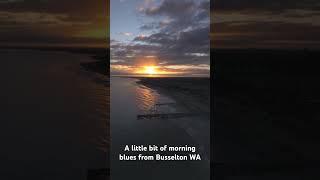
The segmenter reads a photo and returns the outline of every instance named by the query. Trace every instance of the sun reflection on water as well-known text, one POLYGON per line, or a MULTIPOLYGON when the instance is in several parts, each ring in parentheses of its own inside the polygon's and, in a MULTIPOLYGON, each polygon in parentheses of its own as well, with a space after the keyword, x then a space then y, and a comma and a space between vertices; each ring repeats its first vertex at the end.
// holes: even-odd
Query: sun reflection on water
POLYGON ((143 86, 137 86, 135 93, 136 93, 136 97, 137 103, 136 103, 139 109, 139 111, 146 112, 152 110, 152 109, 158 101, 159 99, 159 94, 155 91, 147 87, 143 86))

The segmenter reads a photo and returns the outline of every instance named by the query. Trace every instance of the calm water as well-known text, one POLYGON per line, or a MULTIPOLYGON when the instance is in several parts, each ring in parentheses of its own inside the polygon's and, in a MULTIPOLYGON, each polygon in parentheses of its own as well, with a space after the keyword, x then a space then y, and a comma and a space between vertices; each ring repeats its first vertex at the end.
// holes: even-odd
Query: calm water
POLYGON ((88 169, 97 168, 103 168, 107 166, 107 129, 108 89, 105 85, 106 78, 80 70, 79 62, 93 61, 88 55, 81 55, 59 52, 52 52, 21 50, 0 50, 0 80, 1 84, 0 93, 0 141, 1 145, 0 152, 0 179, 51 179, 68 180, 73 179, 84 180, 88 169))
MULTIPOLYGON (((135 144, 136 145, 146 145, 150 144, 161 145, 163 144, 181 146, 186 145, 193 146, 197 146, 195 139, 189 134, 187 129, 184 125, 188 118, 176 120, 137 120, 137 114, 151 113, 155 104, 160 103, 174 103, 174 100, 152 89, 136 83, 138 80, 134 78, 112 77, 111 80, 111 133, 112 141, 111 145, 112 149, 111 166, 111 177, 115 180, 122 180, 128 178, 135 179, 144 178, 150 176, 153 180, 162 179, 184 179, 188 180, 195 179, 209 179, 209 165, 206 161, 198 162, 142 162, 123 162, 118 160, 118 153, 123 154, 123 148, 127 145, 135 144)), ((179 112, 183 107, 168 105, 168 107, 163 107, 157 111, 166 112, 179 112)))

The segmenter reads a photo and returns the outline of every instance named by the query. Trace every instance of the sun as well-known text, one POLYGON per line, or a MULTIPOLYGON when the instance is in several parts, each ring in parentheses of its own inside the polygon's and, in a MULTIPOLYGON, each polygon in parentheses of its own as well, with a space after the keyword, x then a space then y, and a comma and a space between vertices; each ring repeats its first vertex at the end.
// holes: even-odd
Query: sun
POLYGON ((153 75, 158 73, 157 72, 157 71, 155 66, 144 66, 144 70, 145 74, 153 75))

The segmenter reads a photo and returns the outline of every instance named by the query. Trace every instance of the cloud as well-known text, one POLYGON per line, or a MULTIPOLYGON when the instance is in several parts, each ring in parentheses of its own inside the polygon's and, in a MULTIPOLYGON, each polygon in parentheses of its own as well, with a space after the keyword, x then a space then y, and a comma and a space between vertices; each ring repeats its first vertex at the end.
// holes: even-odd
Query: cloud
POLYGON ((22 25, 34 25, 32 24, 41 25, 46 25, 51 26, 49 25, 64 26, 85 25, 87 25, 91 24, 90 22, 78 21, 72 21, 67 14, 52 14, 48 13, 30 12, 17 12, 19 13, 12 12, 0 11, 0 21, 3 22, 10 23, 14 26, 15 25, 21 26, 22 25))
POLYGON ((81 0, 69 0, 67 1, 57 0, 0 0, 0 19, 1 23, 0 28, 0 38, 2 42, 9 41, 12 43, 20 43, 27 44, 28 42, 33 43, 39 42, 39 44, 51 42, 58 42, 63 44, 63 38, 67 44, 74 43, 78 43, 82 40, 83 45, 87 42, 91 43, 95 41, 100 43, 107 38, 101 31, 102 30, 107 34, 106 25, 108 18, 107 13, 109 4, 105 1, 99 1, 95 0, 91 1, 81 0))
POLYGON ((196 11, 195 8, 195 3, 194 1, 186 0, 177 1, 173 0, 164 0, 162 4, 159 6, 154 6, 143 9, 143 13, 150 16, 156 16, 163 15, 168 16, 174 18, 180 18, 186 15, 190 15, 192 13, 196 11))
POLYGON ((28 11, 35 12, 58 13, 67 13, 71 15, 76 15, 83 18, 86 16, 92 17, 98 14, 104 14, 107 10, 108 5, 107 1, 94 0, 90 1, 86 0, 67 0, 69 1, 61 0, 2 0, 2 2, 8 2, 6 3, 0 3, 0 10, 4 11, 17 12, 24 12, 28 11))
POLYGON ((22 2, 25 0, 0 0, 0 4, 3 3, 3 4, 6 3, 13 3, 22 2))
POLYGON ((129 32, 120 32, 122 33, 118 33, 124 36, 132 36, 133 34, 129 32))
POLYGON ((239 24, 234 24, 226 22, 222 22, 220 23, 216 23, 213 32, 213 44, 217 44, 221 47, 236 48, 242 47, 240 48, 304 48, 316 46, 320 45, 320 37, 317 32, 320 30, 320 26, 315 26, 311 24, 307 23, 274 22, 254 22, 239 24))
POLYGON ((280 13, 289 9, 294 9, 315 10, 319 10, 320 8, 320 2, 316 0, 302 0, 304 1, 298 0, 258 0, 260 1, 252 0, 244 0, 240 1, 232 0, 214 0, 216 1, 212 2, 214 12, 215 11, 227 11, 248 12, 267 12, 276 13, 274 14, 280 13))
POLYGON ((159 65, 165 64, 166 66, 175 67, 187 67, 189 68, 179 69, 186 72, 197 72, 200 74, 209 74, 209 68, 196 68, 200 65, 205 65, 209 66, 210 62, 209 51, 210 53, 210 41, 209 37, 210 29, 210 16, 209 1, 189 0, 164 0, 159 3, 155 1, 145 1, 138 9, 138 13, 143 16, 146 21, 142 23, 140 30, 147 32, 148 35, 134 37, 131 43, 114 42, 111 46, 111 58, 121 60, 113 63, 113 65, 134 66, 140 58, 145 61, 150 61, 145 57, 154 57, 153 60, 159 65))
POLYGON ((147 16, 155 18, 159 17, 163 17, 165 18, 151 23, 147 23, 142 26, 142 29, 161 29, 164 31, 169 31, 172 33, 186 29, 191 27, 200 26, 207 26, 209 22, 209 1, 180 0, 164 0, 159 6, 153 5, 144 7, 139 11, 147 16))
POLYGON ((301 48, 319 48, 320 40, 315 32, 320 26, 320 12, 319 14, 320 4, 318 1, 312 0, 301 1, 295 0, 283 0, 279 1, 273 0, 264 0, 260 1, 248 0, 243 1, 223 0, 217 0, 211 3, 211 29, 212 47, 217 48, 301 48))

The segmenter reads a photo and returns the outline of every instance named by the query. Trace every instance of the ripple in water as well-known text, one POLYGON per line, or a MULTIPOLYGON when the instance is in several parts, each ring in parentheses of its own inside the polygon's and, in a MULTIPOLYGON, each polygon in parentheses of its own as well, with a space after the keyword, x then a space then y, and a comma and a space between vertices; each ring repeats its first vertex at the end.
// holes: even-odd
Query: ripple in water
POLYGON ((174 104, 175 104, 175 101, 166 96, 160 95, 157 91, 147 87, 143 85, 137 85, 135 89, 136 102, 138 109, 139 113, 143 113, 141 114, 148 113, 173 113, 178 111, 174 104), (159 104, 163 104, 160 107, 159 104))
POLYGON ((159 100, 159 96, 160 96, 157 92, 145 86, 140 85, 142 86, 137 86, 136 90, 135 88, 136 101, 137 101, 136 103, 140 112, 146 112, 152 110, 152 109, 159 100))

